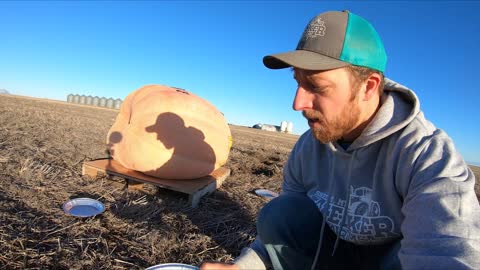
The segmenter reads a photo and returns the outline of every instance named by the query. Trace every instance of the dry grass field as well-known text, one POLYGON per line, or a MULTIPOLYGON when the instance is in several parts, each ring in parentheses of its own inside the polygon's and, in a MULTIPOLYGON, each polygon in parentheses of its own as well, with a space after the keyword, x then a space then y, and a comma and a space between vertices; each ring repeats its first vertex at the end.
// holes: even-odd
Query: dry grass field
MULTIPOLYGON (((126 192, 123 179, 100 177, 93 179, 81 176, 82 161, 106 157, 105 147, 106 135, 116 116, 116 111, 49 101, 4 95, 0 96, 0 269, 140 269, 161 263, 178 262, 195 265, 204 260, 214 260, 227 261, 236 256, 255 236, 254 222, 257 213, 267 200, 252 194, 253 189, 264 188, 279 192, 283 165, 298 136, 268 132, 232 125, 233 144, 227 166, 232 169, 231 175, 219 190, 201 200, 199 207, 195 209, 188 207, 186 195, 149 186, 146 192, 126 192), (106 212, 93 218, 78 218, 66 215, 60 207, 67 200, 78 197, 90 197, 102 201, 106 207, 106 212)), ((480 168, 472 167, 478 179, 480 175, 480 168)))

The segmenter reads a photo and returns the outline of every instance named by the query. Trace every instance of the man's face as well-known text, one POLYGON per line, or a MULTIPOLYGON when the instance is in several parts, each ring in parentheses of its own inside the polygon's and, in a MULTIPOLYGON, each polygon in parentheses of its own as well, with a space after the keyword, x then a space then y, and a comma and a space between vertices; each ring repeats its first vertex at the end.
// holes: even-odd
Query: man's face
POLYGON ((361 111, 358 103, 359 97, 351 94, 357 93, 357 89, 353 90, 353 84, 349 73, 344 67, 338 69, 323 71, 309 71, 298 69, 294 69, 294 77, 298 84, 298 86, 293 104, 293 110, 302 111, 303 116, 307 119, 315 137, 323 143, 335 141, 346 135, 358 126, 361 111))

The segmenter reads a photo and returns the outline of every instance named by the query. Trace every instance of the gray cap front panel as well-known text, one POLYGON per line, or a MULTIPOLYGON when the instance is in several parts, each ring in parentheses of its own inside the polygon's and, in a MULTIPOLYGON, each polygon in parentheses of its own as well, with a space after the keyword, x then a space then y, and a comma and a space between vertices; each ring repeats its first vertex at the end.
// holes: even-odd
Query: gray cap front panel
POLYGON ((312 19, 306 28, 297 46, 296 50, 305 50, 315 52, 338 59, 340 57, 343 47, 348 19, 348 12, 332 11, 334 12, 327 12, 319 15, 312 19))

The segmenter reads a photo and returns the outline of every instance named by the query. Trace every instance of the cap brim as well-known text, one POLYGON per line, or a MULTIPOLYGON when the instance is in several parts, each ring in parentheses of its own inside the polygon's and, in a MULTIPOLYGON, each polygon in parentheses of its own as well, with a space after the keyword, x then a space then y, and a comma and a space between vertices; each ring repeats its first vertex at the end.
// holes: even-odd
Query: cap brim
POLYGON ((350 64, 331 57, 319 54, 314 52, 302 50, 298 50, 290 52, 275 54, 266 56, 263 58, 263 62, 266 67, 272 69, 281 69, 289 67, 293 67, 302 69, 307 70, 328 70, 342 67, 350 65, 350 64))

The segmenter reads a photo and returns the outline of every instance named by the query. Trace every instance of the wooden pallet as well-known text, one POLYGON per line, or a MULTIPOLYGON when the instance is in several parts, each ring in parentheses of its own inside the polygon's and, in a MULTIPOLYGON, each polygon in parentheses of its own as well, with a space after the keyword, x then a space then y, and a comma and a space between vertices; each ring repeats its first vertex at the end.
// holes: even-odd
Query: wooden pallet
POLYGON ((112 159, 100 159, 98 160, 88 161, 83 163, 82 171, 82 175, 87 175, 94 178, 100 173, 117 176, 126 179, 127 183, 129 189, 143 189, 143 184, 145 183, 152 184, 159 187, 183 193, 188 194, 189 198, 189 203, 192 207, 196 207, 202 197, 214 191, 221 186, 223 182, 230 174, 230 169, 223 167, 219 168, 207 176, 196 179, 188 180, 180 180, 162 179, 146 175, 137 171, 125 168, 119 163, 112 159))

